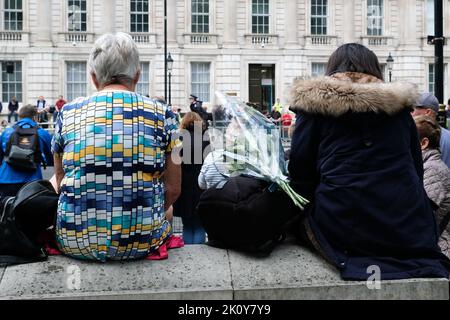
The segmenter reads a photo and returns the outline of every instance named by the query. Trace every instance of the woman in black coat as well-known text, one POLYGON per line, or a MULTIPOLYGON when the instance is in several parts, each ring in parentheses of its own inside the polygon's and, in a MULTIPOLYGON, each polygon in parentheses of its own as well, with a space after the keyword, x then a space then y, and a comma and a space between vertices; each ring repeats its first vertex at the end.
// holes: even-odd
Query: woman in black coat
POLYGON ((182 151, 182 162, 181 166, 182 172, 182 177, 181 194, 173 206, 174 210, 174 216, 182 217, 183 227, 183 239, 186 244, 200 244, 205 242, 206 235, 199 216, 195 211, 202 192, 198 184, 198 178, 203 162, 205 148, 209 145, 209 141, 203 141, 203 137, 205 128, 203 120, 196 112, 187 112, 183 118, 181 123, 182 151))
POLYGON ((433 277, 448 277, 449 260, 441 253, 437 243, 439 235, 431 206, 423 186, 423 165, 416 126, 410 114, 417 92, 413 85, 397 83, 384 83, 378 60, 373 52, 358 44, 346 44, 336 50, 328 61, 327 77, 308 80, 297 80, 293 85, 291 106, 299 113, 293 138, 289 166, 290 177, 297 191, 312 201, 301 227, 304 238, 330 262, 339 268, 344 279, 366 280, 379 269, 381 279, 391 279, 433 277))

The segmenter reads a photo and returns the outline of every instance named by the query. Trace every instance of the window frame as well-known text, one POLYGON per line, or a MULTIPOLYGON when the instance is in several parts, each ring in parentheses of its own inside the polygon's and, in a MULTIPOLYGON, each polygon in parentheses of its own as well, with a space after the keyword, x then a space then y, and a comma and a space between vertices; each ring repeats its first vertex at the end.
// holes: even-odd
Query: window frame
POLYGON ((150 32, 152 28, 151 21, 151 14, 150 16, 151 8, 151 0, 130 0, 128 1, 127 1, 129 8, 128 13, 129 11, 128 17, 129 21, 128 22, 128 27, 130 31, 130 33, 148 33, 150 32), (133 31, 132 28, 132 24, 133 24, 132 20, 132 16, 133 14, 145 16, 146 15, 148 20, 147 21, 147 26, 148 30, 137 31, 133 31), (132 11, 131 1, 146 1, 148 2, 148 6, 147 11, 132 11))
MULTIPOLYGON (((206 34, 210 34, 211 32, 211 2, 210 0, 191 0, 190 21, 190 32, 193 33, 206 34), (206 17, 208 18, 208 22, 207 26, 208 30, 207 32, 203 31, 202 32, 196 31, 194 31, 194 16, 199 16, 206 17), (192 9, 194 5, 194 1, 197 1, 208 2, 208 11, 206 14, 205 12, 199 13, 194 13, 192 9)), ((202 26, 206 25, 204 23, 202 24, 196 24, 200 26, 204 25, 202 26)))
MULTIPOLYGON (((429 60, 426 66, 426 77, 427 75, 426 91, 435 94, 435 83, 434 79, 435 67, 435 63, 429 60), (430 67, 433 66, 433 80, 431 83, 430 78, 430 67), (431 85, 433 86, 433 90, 431 90, 431 85)), ((448 96, 449 89, 448 86, 448 63, 444 63, 444 98, 445 100, 448 96)))
POLYGON ((365 15, 364 13, 365 21, 365 32, 364 30, 365 35, 370 37, 372 36, 377 37, 381 37, 386 36, 386 21, 388 20, 386 15, 387 11, 387 7, 390 3, 384 0, 366 0, 365 5, 365 15), (377 16, 378 18, 376 19, 380 19, 379 17, 381 17, 381 30, 381 34, 369 34, 369 13, 368 9, 369 7, 369 3, 371 3, 375 1, 381 1, 382 3, 382 8, 381 12, 382 16, 377 16))
MULTIPOLYGON (((311 35, 318 36, 325 36, 329 34, 329 20, 330 4, 328 0, 311 0, 309 4, 310 5, 309 26, 309 31, 311 35), (316 1, 322 1, 321 7, 322 6, 324 1, 326 2, 325 6, 326 10, 326 14, 324 15, 313 15, 313 2, 316 1), (325 33, 313 33, 313 25, 312 20, 314 19, 325 19, 325 26, 322 25, 320 28, 321 28, 323 32, 323 28, 325 28, 325 33)), ((317 7, 321 6, 316 4, 315 6, 317 7)))
MULTIPOLYGON (((1 99, 0 101, 7 102, 14 96, 16 96, 18 101, 18 102, 22 103, 23 102, 25 97, 24 78, 24 61, 21 59, 15 59, 11 60, 5 59, 0 61, 0 87, 1 99), (4 100, 5 91, 3 90, 3 86, 5 83, 3 79, 3 66, 9 62, 14 62, 15 66, 14 69, 14 73, 15 75, 17 69, 16 64, 20 62, 21 70, 20 72, 21 76, 20 82, 18 81, 11 81, 13 82, 8 81, 7 84, 13 83, 16 87, 19 82, 21 86, 21 90, 20 95, 19 97, 16 90, 14 94, 9 94, 4 100)), ((9 90, 6 92, 10 92, 9 90)))
MULTIPOLYGON (((64 90, 65 94, 64 96, 66 97, 68 101, 72 101, 72 100, 81 96, 85 96, 84 97, 88 96, 89 92, 88 84, 88 77, 87 62, 86 60, 66 59, 68 60, 64 60, 64 68, 65 86, 64 90), (84 63, 85 68, 84 71, 84 82, 82 83, 81 81, 77 82, 69 81, 69 68, 68 70, 69 63, 76 63, 80 64, 84 63), (69 93, 69 84, 84 84, 84 94, 75 96, 72 99, 69 93)), ((71 91, 74 92, 76 91, 71 91)))
POLYGON ((152 89, 151 91, 152 86, 151 69, 151 62, 149 61, 143 61, 141 60, 140 62, 141 74, 140 78, 136 86, 136 91, 140 94, 145 96, 147 93, 150 97, 152 94, 152 89), (144 74, 143 69, 143 65, 147 65, 148 77, 147 81, 143 83, 143 76, 144 74), (147 90, 147 92, 140 91, 140 87, 148 89, 147 90), (147 86, 144 85, 146 84, 147 86))
POLYGON ((310 73, 311 77, 317 77, 324 76, 326 72, 327 64, 327 62, 321 61, 312 61, 310 65, 310 73), (315 65, 322 65, 323 67, 323 73, 321 74, 314 75, 313 70, 315 65))
POLYGON ((213 61, 209 60, 198 59, 194 59, 188 62, 189 70, 189 92, 198 96, 200 101, 210 104, 213 100, 212 94, 213 82, 213 73, 212 71, 214 66, 213 61), (193 79, 193 64, 196 64, 194 63, 201 64, 209 64, 209 96, 208 100, 205 100, 198 92, 194 92, 193 79))
MULTIPOLYGON (((250 33, 253 34, 269 34, 271 33, 271 29, 272 21, 274 20, 271 14, 272 1, 270 0, 249 0, 250 4, 250 9, 249 7, 250 13, 250 33), (253 19, 255 17, 259 18, 260 17, 264 18, 266 17, 268 19, 267 24, 267 32, 258 32, 258 30, 259 22, 256 26, 257 28, 257 32, 254 32, 254 28, 253 19), (257 6, 259 5, 258 1, 267 1, 267 13, 261 14, 260 13, 254 14, 253 8, 254 4, 254 1, 257 1, 257 6)), ((264 28, 264 23, 263 26, 264 28)))
MULTIPOLYGON (((21 9, 6 9, 6 2, 13 2, 17 5, 17 1, 19 0, 6 0, 2 1, 2 30, 9 31, 23 31, 24 29, 24 2, 26 1, 21 0, 21 9), (6 12, 15 13, 17 17, 18 12, 19 14, 20 12, 22 16, 21 23, 21 27, 20 29, 16 28, 17 29, 6 28, 6 12)), ((17 26, 18 22, 17 18, 16 19, 16 24, 17 26)))
MULTIPOLYGON (((215 18, 216 10, 216 2, 218 2, 214 0, 210 0, 209 3, 209 33, 207 34, 214 34, 216 31, 216 16, 215 18)), ((192 33, 192 0, 185 0, 186 15, 185 20, 185 33, 190 34, 192 33)))
POLYGON ((70 31, 69 28, 69 1, 73 1, 71 0, 66 0, 63 5, 62 15, 63 15, 62 19, 63 23, 61 24, 62 32, 65 33, 90 33, 93 27, 92 21, 93 3, 91 0, 79 0, 82 1, 86 1, 86 31, 70 31))

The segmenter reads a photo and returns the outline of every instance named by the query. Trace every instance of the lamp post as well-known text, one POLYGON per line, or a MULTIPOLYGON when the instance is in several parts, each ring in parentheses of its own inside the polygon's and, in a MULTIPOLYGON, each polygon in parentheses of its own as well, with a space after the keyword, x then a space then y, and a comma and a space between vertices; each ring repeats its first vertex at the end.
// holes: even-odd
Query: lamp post
POLYGON ((167 67, 168 67, 167 62, 167 0, 164 0, 164 98, 167 99, 167 75, 168 77, 167 70, 168 72, 167 67))
POLYGON ((389 55, 386 61, 387 62, 387 66, 389 73, 389 82, 392 82, 392 72, 393 68, 394 60, 390 52, 389 55))
POLYGON ((167 61, 168 79, 168 105, 171 106, 171 80, 173 63, 174 61, 171 56, 169 51, 169 53, 167 57, 167 61))
POLYGON ((434 23, 435 33, 434 37, 435 53, 435 95, 441 105, 444 101, 444 51, 443 47, 445 43, 445 39, 443 33, 443 25, 444 21, 443 16, 443 0, 434 0, 434 23))

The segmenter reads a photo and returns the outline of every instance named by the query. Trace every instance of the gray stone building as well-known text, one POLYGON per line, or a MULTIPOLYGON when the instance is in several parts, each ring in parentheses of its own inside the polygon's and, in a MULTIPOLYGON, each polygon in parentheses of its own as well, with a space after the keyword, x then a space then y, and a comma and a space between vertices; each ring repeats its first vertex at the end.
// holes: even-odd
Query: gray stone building
MULTIPOLYGON (((338 45, 349 42, 363 43, 375 51, 384 66, 390 52, 395 60, 391 79, 416 82, 422 90, 433 90, 434 48, 427 44, 426 36, 433 33, 433 0, 167 0, 168 12, 168 49, 174 60, 171 81, 172 104, 187 108, 187 95, 192 92, 209 104, 215 104, 214 90, 219 90, 268 107, 278 96, 285 104, 290 85, 295 77, 323 74, 328 56, 338 45)), ((23 103, 34 103, 41 94, 52 104, 60 93, 69 99, 93 92, 87 71, 86 62, 92 44, 98 36, 106 32, 122 31, 130 33, 138 44, 141 53, 142 77, 138 89, 142 94, 163 95, 164 90, 163 21, 164 0, 0 0, 0 46, 1 78, 0 93, 4 114, 9 99, 14 95, 23 103)), ((450 36, 450 1, 444 0, 445 34, 450 36)), ((445 63, 450 62, 450 48, 445 46, 445 63)), ((444 96, 448 99, 449 85, 446 79, 444 96)), ((444 79, 448 78, 447 66, 444 79)))

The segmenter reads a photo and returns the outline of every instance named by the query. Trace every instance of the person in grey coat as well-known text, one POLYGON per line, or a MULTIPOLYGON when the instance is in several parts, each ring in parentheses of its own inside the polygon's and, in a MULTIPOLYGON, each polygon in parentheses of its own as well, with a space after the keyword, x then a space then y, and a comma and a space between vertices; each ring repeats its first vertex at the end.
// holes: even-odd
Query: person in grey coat
POLYGON ((439 148, 439 144, 441 132, 440 126, 434 117, 426 116, 419 116, 414 117, 418 130, 422 152, 422 156, 424 164, 424 186, 428 196, 436 205, 435 215, 442 233, 439 242, 442 252, 448 257, 450 257, 450 227, 448 223, 450 211, 450 170, 442 160, 439 148))

